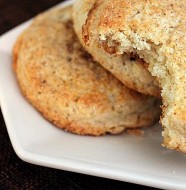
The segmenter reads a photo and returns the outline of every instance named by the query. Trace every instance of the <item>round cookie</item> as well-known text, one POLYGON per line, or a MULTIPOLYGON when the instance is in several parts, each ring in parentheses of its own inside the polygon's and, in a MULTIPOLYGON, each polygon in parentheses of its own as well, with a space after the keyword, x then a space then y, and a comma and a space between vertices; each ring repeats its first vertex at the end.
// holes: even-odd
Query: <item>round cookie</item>
MULTIPOLYGON (((97 0, 90 13, 91 17, 88 24, 95 26, 93 23, 95 19, 98 24, 96 30, 89 30, 88 32, 90 36, 88 40, 92 41, 91 37, 93 36, 94 31, 99 38, 97 39, 102 46, 106 44, 117 54, 133 53, 137 54, 147 62, 148 68, 152 75, 156 77, 159 81, 160 87, 162 88, 163 110, 161 121, 164 130, 162 134, 164 138, 164 142, 163 145, 169 148, 179 150, 186 153, 186 0, 163 0, 159 1, 153 0, 146 1, 142 0, 97 0)), ((87 36, 87 32, 83 34, 87 36)))
MULTIPOLYGON (((110 54, 103 50, 107 48, 108 52, 113 50, 109 49, 108 50, 108 46, 100 46, 96 36, 91 36, 92 40, 91 39, 91 44, 87 44, 83 41, 82 36, 82 29, 84 25, 84 37, 86 30, 97 30, 97 20, 91 17, 91 11, 96 0, 76 0, 73 9, 73 16, 74 26, 76 33, 85 49, 92 55, 94 59, 121 81, 124 84, 128 87, 141 93, 158 97, 160 97, 160 90, 159 85, 155 77, 152 77, 150 73, 146 67, 146 63, 135 54, 134 53, 119 55, 118 56, 110 54), (88 22, 91 18, 91 24, 88 22)), ((91 33, 94 35, 96 33, 91 33)))
POLYGON ((33 22, 30 27, 23 32, 18 39, 14 47, 13 53, 14 57, 14 70, 20 87, 23 94, 35 108, 41 112, 46 118, 58 127, 76 134, 89 135, 101 135, 107 133, 116 134, 121 132, 127 128, 132 128, 148 126, 154 123, 159 117, 160 112, 159 101, 155 98, 142 95, 134 91, 130 90, 97 63, 93 61, 91 57, 81 46, 73 30, 72 17, 72 7, 69 7, 52 10, 38 16, 33 22))

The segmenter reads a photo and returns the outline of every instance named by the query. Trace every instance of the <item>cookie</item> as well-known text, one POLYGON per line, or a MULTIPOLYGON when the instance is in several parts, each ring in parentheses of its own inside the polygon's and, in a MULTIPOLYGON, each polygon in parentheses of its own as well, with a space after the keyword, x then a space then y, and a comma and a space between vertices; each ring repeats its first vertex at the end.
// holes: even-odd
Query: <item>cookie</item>
POLYGON ((76 36, 73 29, 72 18, 72 7, 67 7, 53 10, 39 15, 27 29, 21 34, 16 43, 13 50, 14 62, 13 66, 21 90, 23 94, 32 105, 48 120, 58 127, 70 132, 83 135, 102 135, 108 133, 115 134, 120 133, 127 128, 134 128, 152 125, 158 119, 160 111, 159 106, 159 101, 155 98, 143 95, 129 89, 92 59, 92 57, 83 49, 76 36))
MULTIPOLYGON (((94 5, 90 13, 93 20, 89 21, 90 25, 96 19, 98 24, 96 29, 99 43, 112 49, 114 54, 134 53, 146 61, 148 68, 152 75, 156 77, 162 90, 161 94, 163 101, 163 111, 161 121, 164 130, 162 134, 164 138, 163 146, 173 149, 179 150, 186 153, 186 50, 186 0, 164 0, 160 1, 152 0, 147 1, 143 0, 97 0, 94 5)), ((89 31, 89 38, 87 34, 83 34, 91 41, 92 31, 89 31)))
POLYGON ((97 40, 96 41, 96 36, 92 37, 91 45, 86 45, 82 39, 82 29, 84 25, 84 34, 86 30, 97 30, 97 20, 91 17, 91 13, 94 4, 96 0, 76 0, 73 9, 73 15, 74 26, 76 33, 85 49, 92 55, 92 57, 106 69, 112 73, 116 77, 124 84, 128 87, 141 93, 158 97, 160 97, 160 90, 159 85, 155 77, 152 77, 150 73, 146 67, 146 63, 135 54, 129 53, 131 54, 125 54, 117 56, 108 53, 104 50, 105 47, 100 46, 97 40), (91 23, 90 25, 89 20, 91 23))

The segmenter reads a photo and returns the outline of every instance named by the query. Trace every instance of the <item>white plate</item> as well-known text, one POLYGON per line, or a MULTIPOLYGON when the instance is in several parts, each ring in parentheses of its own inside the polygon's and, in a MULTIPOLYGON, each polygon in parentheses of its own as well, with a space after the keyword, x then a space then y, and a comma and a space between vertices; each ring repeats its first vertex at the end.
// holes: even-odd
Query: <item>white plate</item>
MULTIPOLYGON (((125 181, 139 184, 168 189, 186 189, 186 155, 178 152, 165 149, 161 147, 162 138, 161 137, 161 127, 157 125, 146 130, 144 136, 133 136, 126 134, 115 136, 93 137, 83 137, 67 133, 62 130, 58 129, 44 119, 24 98, 21 94, 17 85, 14 74, 12 70, 12 58, 11 54, 13 45, 17 37, 28 25, 30 21, 21 25, 0 37, 0 97, 1 107, 12 144, 18 156, 22 159, 30 163, 76 172, 98 176, 125 181)), ((62 7, 65 3, 58 5, 62 7)))

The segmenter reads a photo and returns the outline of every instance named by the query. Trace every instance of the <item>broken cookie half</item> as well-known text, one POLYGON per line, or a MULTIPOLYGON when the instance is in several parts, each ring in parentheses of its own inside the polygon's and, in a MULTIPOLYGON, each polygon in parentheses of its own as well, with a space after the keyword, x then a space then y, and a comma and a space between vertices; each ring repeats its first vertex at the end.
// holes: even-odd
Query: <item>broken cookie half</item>
POLYGON ((91 56, 107 70, 113 74, 117 78, 125 85, 129 88, 139 92, 143 94, 154 96, 160 98, 160 90, 158 82, 155 77, 152 76, 146 67, 146 64, 144 60, 139 58, 138 54, 130 53, 125 53, 121 55, 117 55, 113 53, 115 53, 114 46, 109 46, 106 41, 102 44, 103 46, 100 45, 98 39, 97 27, 98 23, 97 24, 97 19, 94 15, 94 10, 97 7, 93 5, 97 0, 76 0, 73 6, 73 16, 74 28, 76 33, 79 38, 81 43, 86 50, 91 54, 91 56), (90 42, 89 38, 91 38, 91 46, 86 44, 90 42), (88 32, 92 30, 93 30, 89 36, 88 32))

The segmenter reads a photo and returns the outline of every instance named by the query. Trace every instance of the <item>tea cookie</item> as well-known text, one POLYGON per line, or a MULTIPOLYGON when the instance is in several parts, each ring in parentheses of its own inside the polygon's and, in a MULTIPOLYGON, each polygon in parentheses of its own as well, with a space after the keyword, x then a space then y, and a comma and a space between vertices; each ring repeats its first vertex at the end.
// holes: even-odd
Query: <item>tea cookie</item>
POLYGON ((155 98, 146 96, 130 90, 97 63, 93 61, 91 57, 81 46, 73 30, 72 19, 72 7, 68 7, 52 10, 40 15, 34 20, 30 27, 23 32, 16 42, 13 53, 14 55, 14 69, 21 89, 23 94, 31 103, 38 110, 50 121, 58 127, 70 132, 83 135, 102 135, 106 133, 116 134, 121 132, 127 128, 133 128, 147 126, 151 125, 158 119, 160 111, 159 106, 159 101, 155 98))
MULTIPOLYGON (((171 149, 179 150, 186 153, 186 0, 163 0, 159 1, 153 0, 146 1, 142 0, 97 0, 90 13, 92 18, 87 24, 90 23, 95 27, 93 23, 96 18, 97 28, 96 36, 100 36, 98 40, 104 47, 106 43, 116 54, 130 53, 134 53, 145 60, 148 64, 148 68, 152 75, 156 77, 159 81, 160 87, 162 88, 163 110, 161 121, 164 129, 163 133, 164 141, 163 145, 171 149)), ((93 29, 87 32, 90 36, 88 40, 92 41, 92 36, 93 29)), ((88 37, 86 32, 84 35, 88 37)))
POLYGON ((91 11, 96 0, 76 0, 74 5, 73 12, 73 16, 74 26, 76 33, 79 37, 80 41, 87 51, 92 55, 94 59, 121 81, 124 84, 128 87, 141 93, 158 97, 160 97, 160 90, 159 85, 155 77, 152 77, 150 73, 146 67, 146 63, 135 54, 129 53, 131 54, 125 54, 117 56, 112 54, 110 54, 104 51, 105 46, 104 48, 99 45, 97 40, 95 36, 90 38, 95 39, 91 41, 91 45, 86 45, 82 39, 82 28, 85 24, 84 30, 97 30, 97 20, 91 17, 91 11), (89 20, 92 20, 90 25, 89 20))

